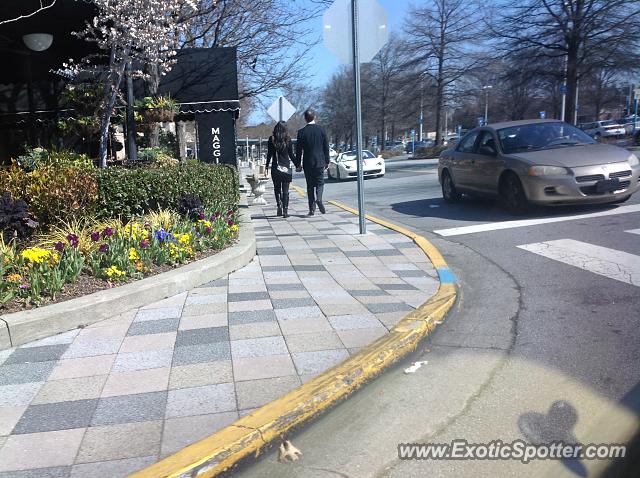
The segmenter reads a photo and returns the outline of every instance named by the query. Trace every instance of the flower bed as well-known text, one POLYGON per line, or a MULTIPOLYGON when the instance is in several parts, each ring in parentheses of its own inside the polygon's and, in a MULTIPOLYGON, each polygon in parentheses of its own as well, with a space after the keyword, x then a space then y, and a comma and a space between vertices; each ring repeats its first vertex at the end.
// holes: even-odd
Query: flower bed
POLYGON ((0 246, 0 273, 3 278, 0 288, 0 305, 2 312, 15 311, 58 301, 67 284, 86 282, 90 290, 75 286, 76 293, 63 293, 62 297, 66 299, 157 273, 218 251, 230 245, 238 235, 237 210, 222 211, 208 211, 193 212, 191 217, 184 217, 174 212, 164 211, 151 213, 139 219, 124 223, 117 220, 102 222, 85 221, 54 228, 51 233, 39 236, 27 247, 19 250, 15 241, 0 246))
POLYGON ((0 313, 16 311, 86 294, 121 283, 139 279, 214 253, 230 245, 237 236, 238 175, 233 167, 198 163, 176 164, 172 161, 156 162, 147 167, 132 169, 117 167, 99 170, 85 157, 67 152, 33 150, 0 174, 0 313))

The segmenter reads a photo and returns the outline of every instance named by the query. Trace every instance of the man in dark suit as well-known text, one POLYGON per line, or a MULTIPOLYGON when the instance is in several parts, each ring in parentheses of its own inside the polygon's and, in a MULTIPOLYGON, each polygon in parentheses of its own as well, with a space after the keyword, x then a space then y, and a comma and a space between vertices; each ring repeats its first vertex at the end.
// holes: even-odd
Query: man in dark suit
POLYGON ((325 208, 322 201, 325 171, 329 165, 329 149, 328 140, 325 131, 315 123, 315 112, 309 109, 305 111, 304 115, 307 125, 298 131, 296 149, 296 157, 295 164, 299 172, 301 168, 304 170, 307 186, 307 192, 309 204, 309 215, 313 216, 316 208, 316 204, 321 213, 325 214, 325 208))

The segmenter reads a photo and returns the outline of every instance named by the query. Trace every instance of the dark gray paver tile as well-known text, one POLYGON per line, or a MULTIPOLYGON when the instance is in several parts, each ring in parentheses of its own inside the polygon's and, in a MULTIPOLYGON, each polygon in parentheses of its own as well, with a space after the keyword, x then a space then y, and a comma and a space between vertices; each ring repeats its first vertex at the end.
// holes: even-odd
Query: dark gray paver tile
POLYGON ((18 363, 0 366, 0 386, 5 385, 17 384, 35 382, 41 382, 45 381, 53 369, 56 365, 57 361, 47 361, 49 362, 25 363, 18 363))
POLYGON ((179 325, 180 319, 176 318, 172 319, 152 320, 149 321, 133 322, 127 333, 127 336, 140 335, 146 335, 176 331, 179 325))
POLYGON ((371 251, 367 250, 359 250, 355 251, 344 251, 343 254, 348 257, 374 257, 373 253, 371 251))
POLYGON ((70 401, 29 406, 14 428, 13 434, 22 434, 61 430, 68 429, 83 428, 88 426, 98 403, 98 399, 70 401))
POLYGON ((229 325, 237 325, 250 323, 263 322, 275 321, 276 319, 275 312, 272 310, 262 310, 258 311, 251 311, 229 312, 229 325))
POLYGON ((387 291, 392 290, 419 290, 419 289, 411 285, 406 283, 398 284, 393 284, 377 283, 375 284, 387 291))
POLYGON ((307 241, 323 240, 327 239, 327 236, 325 235, 314 235, 308 236, 302 235, 303 238, 307 241))
POLYGON ((376 303, 364 304, 367 309, 371 312, 375 314, 382 313, 394 312, 405 311, 410 311, 414 309, 403 302, 398 303, 376 303))
POLYGON ((264 291, 259 292, 255 292, 233 293, 229 293, 227 297, 228 302, 232 302, 249 301, 269 299, 268 292, 264 291))
POLYGON ((296 291, 307 290, 302 283, 295 283, 293 284, 267 284, 267 291, 296 291))
POLYGON ((418 270, 400 270, 398 271, 393 271, 400 277, 427 277, 427 275, 424 271, 418 270))
POLYGON ((375 289, 373 290, 348 290, 347 292, 354 297, 375 296, 383 296, 390 295, 384 290, 379 289, 375 289))
POLYGON ((393 249, 380 249, 372 250, 373 254, 376 256, 399 256, 403 254, 395 248, 393 249))
POLYGON ((68 344, 62 344, 60 345, 53 345, 24 348, 19 348, 13 351, 9 357, 5 360, 4 365, 24 363, 45 362, 59 360, 68 347, 68 344))
POLYGON ((286 254, 284 248, 280 247, 269 247, 267 248, 257 248, 257 253, 259 256, 276 255, 284 255, 286 254))
POLYGON ((414 242, 410 241, 406 242, 405 241, 401 242, 394 242, 394 246, 398 249, 407 249, 415 247, 417 247, 414 242))
POLYGON ((222 360, 231 360, 230 346, 229 342, 215 342, 217 343, 194 345, 177 347, 173 355, 173 367, 198 363, 212 362, 222 360))
POLYGON ((176 342, 176 347, 205 344, 209 344, 228 341, 229 339, 229 332, 228 327, 211 327, 209 328, 203 328, 178 331, 176 342))
MULTIPOLYGON (((296 272, 305 272, 322 271, 326 271, 326 267, 323 265, 294 265, 294 268, 296 272)), ((314 252, 319 252, 319 250, 314 250, 314 252)))
POLYGON ((316 305, 315 301, 311 298, 296 298, 292 299, 272 299, 272 304, 274 309, 281 309, 299 307, 315 306, 316 305))
POLYGON ((99 401, 91 422, 91 426, 109 425, 114 424, 146 421, 162 419, 164 416, 167 399, 167 391, 156 392, 101 398, 99 401))

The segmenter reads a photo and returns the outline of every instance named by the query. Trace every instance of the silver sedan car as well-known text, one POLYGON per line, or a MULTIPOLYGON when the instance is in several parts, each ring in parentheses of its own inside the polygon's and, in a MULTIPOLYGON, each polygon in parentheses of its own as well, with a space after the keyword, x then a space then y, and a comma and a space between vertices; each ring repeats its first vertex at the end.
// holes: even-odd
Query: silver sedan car
POLYGON ((493 124, 475 129, 464 136, 455 149, 446 150, 440 156, 438 173, 444 199, 448 202, 455 202, 464 194, 480 194, 500 197, 509 213, 520 214, 526 212, 530 204, 545 205, 557 205, 624 202, 639 189, 640 166, 638 157, 625 149, 611 145, 599 144, 582 131, 566 123, 555 120, 525 120, 493 124))

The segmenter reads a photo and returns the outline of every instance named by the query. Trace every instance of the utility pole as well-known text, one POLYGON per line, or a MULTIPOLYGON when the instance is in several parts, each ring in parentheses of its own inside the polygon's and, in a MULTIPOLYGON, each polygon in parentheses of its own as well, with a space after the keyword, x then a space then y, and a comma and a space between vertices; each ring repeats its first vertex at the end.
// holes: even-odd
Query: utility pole
POLYGON ((485 108, 484 123, 485 127, 488 123, 488 110, 489 94, 489 90, 492 89, 492 85, 486 85, 481 88, 485 91, 485 108))
POLYGON ((366 223, 364 213, 364 205, 365 201, 364 194, 364 185, 362 137, 363 133, 361 107, 361 89, 360 64, 358 26, 358 0, 351 0, 352 21, 354 82, 355 100, 356 129, 357 137, 356 145, 357 153, 357 171, 358 193, 359 223, 359 228, 360 234, 366 234, 366 223))
POLYGON ((561 86, 562 101, 561 110, 561 121, 565 122, 566 95, 567 93, 567 65, 568 65, 567 61, 568 55, 564 55, 564 73, 563 82, 561 86))
POLYGON ((420 94, 421 92, 420 101, 420 114, 419 135, 419 141, 422 142, 423 140, 423 132, 424 116, 423 112, 424 104, 424 78, 421 78, 421 87, 420 94))
POLYGON ((578 108, 579 92, 579 81, 576 81, 575 101, 575 105, 573 123, 574 126, 578 124, 578 112, 579 106, 578 108))

